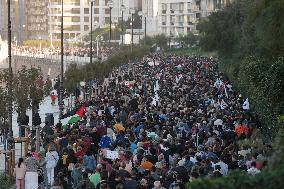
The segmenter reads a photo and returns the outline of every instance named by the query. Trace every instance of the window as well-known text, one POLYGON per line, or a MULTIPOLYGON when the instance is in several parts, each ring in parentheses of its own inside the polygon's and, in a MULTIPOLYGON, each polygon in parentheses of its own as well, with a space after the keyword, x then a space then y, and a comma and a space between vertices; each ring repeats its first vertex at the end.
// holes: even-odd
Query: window
POLYGON ((84 31, 88 31, 89 30, 89 26, 87 25, 84 26, 84 31))
POLYGON ((75 25, 71 26, 65 26, 64 29, 66 31, 80 31, 80 25, 75 25))
POLYGON ((80 17, 72 17, 72 22, 80 22, 80 17))
POLYGON ((84 17, 84 22, 89 22, 89 17, 84 17))
POLYGON ((166 16, 162 16, 162 22, 166 22, 166 16))
POLYGON ((167 4, 162 4, 162 11, 165 11, 166 13, 167 8, 167 4))
POLYGON ((89 8, 84 8, 84 14, 89 14, 89 8))
POLYGON ((108 8, 105 9, 105 14, 110 14, 110 9, 108 8))
POLYGON ((93 13, 95 14, 99 14, 99 8, 95 8, 93 13))

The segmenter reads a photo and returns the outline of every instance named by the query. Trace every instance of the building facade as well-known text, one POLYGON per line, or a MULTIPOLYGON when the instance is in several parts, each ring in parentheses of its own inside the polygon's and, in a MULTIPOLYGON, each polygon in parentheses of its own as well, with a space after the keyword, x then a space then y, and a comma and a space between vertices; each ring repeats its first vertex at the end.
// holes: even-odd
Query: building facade
MULTIPOLYGON (((11 33, 12 39, 12 41, 16 41, 18 42, 22 40, 22 36, 24 24, 24 6, 20 6, 23 5, 23 0, 11 0, 11 27, 12 35, 11 33)), ((7 0, 0 0, 0 31, 2 38, 2 39, 7 40, 8 20, 8 7, 7 0)))
POLYGON ((48 10, 47 8, 48 4, 48 0, 25 0, 25 15, 26 15, 24 31, 25 29, 25 38, 28 39, 48 39, 48 10))
MULTIPOLYGON (((64 13, 64 38, 68 40, 78 40, 90 32, 91 16, 91 12, 90 10, 91 4, 89 0, 64 0, 63 15, 64 13)), ((61 0, 49 0, 48 6, 48 29, 49 37, 53 40, 60 40, 61 16, 61 0)), ((109 0, 95 0, 93 4, 93 30, 98 27, 109 27, 110 15, 109 0)), ((112 22, 114 23, 121 19, 122 11, 122 5, 126 6, 125 7, 124 14, 124 20, 126 20, 130 17, 129 8, 137 8, 138 5, 137 0, 113 0, 112 9, 112 22)))
POLYGON ((213 12, 219 10, 229 2, 228 0, 159 0, 158 17, 158 30, 162 33, 166 34, 168 36, 176 37, 186 35, 190 32, 198 33, 198 24, 201 18, 209 16, 213 12))

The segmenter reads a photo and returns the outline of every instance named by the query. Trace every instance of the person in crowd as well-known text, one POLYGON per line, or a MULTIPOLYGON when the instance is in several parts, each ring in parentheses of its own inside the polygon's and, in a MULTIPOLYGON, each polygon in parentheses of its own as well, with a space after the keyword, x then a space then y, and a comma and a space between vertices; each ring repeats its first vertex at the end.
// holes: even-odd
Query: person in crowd
POLYGON ((44 189, 48 187, 48 179, 47 174, 46 163, 47 163, 45 159, 45 151, 44 153, 43 151, 38 154, 39 160, 38 158, 39 163, 38 172, 38 179, 39 185, 41 189, 44 189))
POLYGON ((96 168, 96 171, 90 175, 89 179, 91 183, 92 183, 94 187, 98 187, 97 186, 100 182, 101 181, 101 177, 102 165, 100 164, 98 164, 96 168))
POLYGON ((31 153, 28 153, 27 156, 27 158, 25 162, 26 166, 25 184, 25 189, 29 189, 27 188, 33 189, 37 189, 38 187, 38 175, 37 171, 38 171, 39 164, 38 160, 37 160, 33 157, 31 153))
POLYGON ((54 181, 54 170, 57 165, 59 158, 59 157, 58 153, 57 153, 54 145, 50 145, 47 153, 46 154, 45 161, 46 159, 46 167, 47 171, 48 183, 51 187, 52 186, 54 181))
POLYGON ((16 188, 19 189, 24 189, 25 187, 25 179, 26 171, 27 169, 23 158, 19 158, 18 162, 14 170, 14 174, 16 179, 16 188))

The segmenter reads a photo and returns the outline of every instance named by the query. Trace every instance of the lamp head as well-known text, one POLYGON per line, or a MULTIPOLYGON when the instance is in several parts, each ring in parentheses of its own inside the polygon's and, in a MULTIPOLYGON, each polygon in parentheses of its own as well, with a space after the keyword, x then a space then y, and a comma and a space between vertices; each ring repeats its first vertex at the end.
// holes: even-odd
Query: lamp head
POLYGON ((108 6, 109 8, 113 8, 113 1, 111 0, 108 1, 108 6))
POLYGON ((121 10, 124 11, 126 9, 125 5, 122 4, 121 6, 121 10))

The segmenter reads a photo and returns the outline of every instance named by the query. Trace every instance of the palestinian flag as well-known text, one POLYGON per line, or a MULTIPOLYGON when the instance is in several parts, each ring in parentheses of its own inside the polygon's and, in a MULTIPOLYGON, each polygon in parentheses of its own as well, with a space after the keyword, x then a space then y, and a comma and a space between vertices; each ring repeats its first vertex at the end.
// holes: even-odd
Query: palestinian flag
POLYGON ((83 116, 84 118, 86 106, 84 103, 76 112, 75 114, 79 115, 82 119, 83 116))

